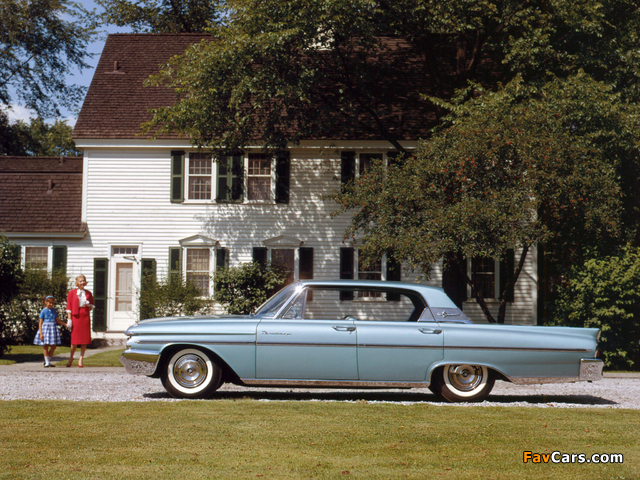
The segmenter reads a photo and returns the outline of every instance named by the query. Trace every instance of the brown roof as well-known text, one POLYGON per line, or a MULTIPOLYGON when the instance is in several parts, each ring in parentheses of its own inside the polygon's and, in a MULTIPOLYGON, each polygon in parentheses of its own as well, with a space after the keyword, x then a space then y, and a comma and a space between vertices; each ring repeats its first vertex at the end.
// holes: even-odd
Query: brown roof
POLYGON ((140 132, 140 124, 150 119, 149 109, 172 105, 175 101, 176 97, 172 90, 167 88, 143 88, 143 81, 153 74, 158 73, 160 65, 166 64, 171 57, 183 53, 188 46, 210 36, 201 34, 112 34, 108 37, 73 132, 73 138, 91 138, 114 139, 135 138, 140 132))
MULTIPOLYGON (((143 87, 143 81, 156 72, 173 56, 181 54, 192 44, 212 37, 202 34, 110 34, 106 43, 73 132, 75 139, 131 139, 140 137, 140 125, 151 118, 149 109, 173 105, 177 95, 169 88, 143 87)), ((424 138, 437 121, 433 105, 422 97, 421 93, 447 98, 453 94, 455 71, 455 53, 450 45, 436 49, 434 54, 440 62, 437 76, 423 70, 424 61, 405 40, 393 37, 381 37, 379 54, 369 59, 369 68, 379 72, 374 81, 387 85, 380 91, 393 92, 394 98, 371 98, 368 105, 400 140, 424 138), (437 91, 432 80, 437 77, 443 79, 444 91, 437 91)), ((307 130, 305 139, 380 139, 378 129, 364 130, 362 124, 347 121, 336 113, 335 122, 314 127, 311 136, 307 130)), ((487 56, 480 62, 478 79, 483 83, 491 81, 494 65, 487 56)), ((343 81, 338 75, 333 79, 330 68, 327 74, 327 92, 319 88, 318 98, 311 98, 312 105, 322 101, 323 95, 331 97, 331 87, 343 81)), ((283 120, 289 128, 297 129, 296 118, 283 120)), ((158 138, 179 138, 178 134, 158 138)), ((260 138, 261 132, 254 132, 255 138, 260 138)), ((360 116, 370 115, 362 111, 360 116)))
POLYGON ((68 234, 85 232, 86 228, 81 219, 83 158, 77 157, 22 157, 0 156, 0 232, 7 233, 59 233, 68 234))

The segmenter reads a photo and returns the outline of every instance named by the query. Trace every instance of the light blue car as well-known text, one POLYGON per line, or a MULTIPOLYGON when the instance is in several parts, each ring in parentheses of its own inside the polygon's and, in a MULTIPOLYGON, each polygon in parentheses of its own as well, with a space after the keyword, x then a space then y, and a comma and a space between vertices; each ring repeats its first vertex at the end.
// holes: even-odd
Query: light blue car
POLYGON ((141 321, 127 329, 127 348, 120 359, 128 373, 159 377, 168 393, 177 398, 208 398, 225 382, 249 386, 293 387, 369 388, 428 387, 443 399, 453 402, 476 402, 485 399, 498 379, 520 384, 601 380, 603 363, 595 357, 599 330, 584 328, 473 324, 440 288, 410 283, 353 280, 349 281, 303 281, 287 286, 262 305, 255 314, 244 316, 213 316, 160 318, 141 321))

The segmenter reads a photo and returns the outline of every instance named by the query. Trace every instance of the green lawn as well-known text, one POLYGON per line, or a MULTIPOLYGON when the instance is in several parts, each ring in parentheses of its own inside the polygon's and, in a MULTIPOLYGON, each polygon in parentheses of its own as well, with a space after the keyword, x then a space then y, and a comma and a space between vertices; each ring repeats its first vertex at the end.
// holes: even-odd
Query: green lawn
MULTIPOLYGON (((119 360, 120 356, 124 352, 124 348, 121 349, 109 350, 94 354, 85 358, 83 362, 83 366, 98 367, 123 367, 119 360)), ((77 366, 79 355, 79 348, 74 356, 73 366, 77 366)), ((61 366, 66 365, 68 360, 57 362, 56 365, 61 366)))
MULTIPOLYGON (((0 364, 4 364, 4 365, 17 363, 34 362, 43 361, 43 347, 35 345, 17 345, 15 346, 11 346, 10 352, 4 354, 0 360, 0 364)), ((58 346, 54 354, 56 355, 70 352, 70 347, 58 346)))
POLYGON ((390 404, 311 402, 264 402, 245 399, 209 401, 100 403, 51 401, 13 401, 0 403, 0 478, 43 478, 157 479, 161 478, 202 479, 393 478, 508 479, 640 479, 640 443, 635 426, 640 425, 640 410, 476 407, 408 406, 390 404), (624 455, 624 464, 523 464, 524 451, 539 453, 620 453, 624 455))
MULTIPOLYGON (((43 359, 42 347, 34 345, 23 345, 21 346, 12 346, 10 353, 4 355, 0 360, 0 365, 7 365, 16 363, 35 362, 41 362, 43 359)), ((84 363, 85 366, 99 367, 123 367, 119 360, 124 348, 120 349, 99 352, 85 358, 84 363)), ((54 355, 69 353, 70 349, 69 347, 58 346, 54 355)), ((74 365, 77 365, 80 349, 78 348, 74 357, 74 365)), ((67 360, 56 362, 57 366, 66 366, 67 360)))

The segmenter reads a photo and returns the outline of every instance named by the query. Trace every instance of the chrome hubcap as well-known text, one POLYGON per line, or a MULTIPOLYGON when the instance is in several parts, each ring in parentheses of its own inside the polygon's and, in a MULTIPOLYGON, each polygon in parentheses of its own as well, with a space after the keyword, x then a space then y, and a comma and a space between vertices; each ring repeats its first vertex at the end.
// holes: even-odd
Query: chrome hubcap
POLYGON ((483 373, 482 368, 471 365, 457 365, 449 367, 448 376, 450 382, 453 387, 461 391, 465 391, 467 392, 472 391, 480 385, 483 379, 483 373))
POLYGON ((183 387, 188 388, 195 388, 203 383, 207 376, 207 366, 204 360, 199 356, 192 354, 188 354, 178 359, 175 363, 173 369, 173 374, 177 383, 183 387))

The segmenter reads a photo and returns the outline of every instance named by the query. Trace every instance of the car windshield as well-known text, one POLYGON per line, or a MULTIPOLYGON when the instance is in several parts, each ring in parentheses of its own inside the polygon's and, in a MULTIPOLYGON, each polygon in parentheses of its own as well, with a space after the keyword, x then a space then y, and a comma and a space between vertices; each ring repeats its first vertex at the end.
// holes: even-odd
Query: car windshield
POLYGON ((260 306, 256 312, 256 315, 269 318, 273 318, 292 295, 301 288, 299 285, 290 285, 277 293, 260 306))

